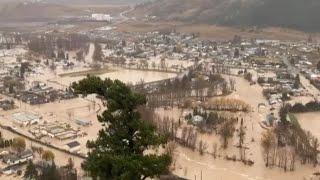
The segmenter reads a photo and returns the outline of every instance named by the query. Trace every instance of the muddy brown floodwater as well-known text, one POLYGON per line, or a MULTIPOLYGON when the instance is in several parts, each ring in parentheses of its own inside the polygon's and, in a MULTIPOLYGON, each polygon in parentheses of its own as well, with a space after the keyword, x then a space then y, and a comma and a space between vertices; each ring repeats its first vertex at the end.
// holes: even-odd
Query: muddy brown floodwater
MULTIPOLYGON (((136 70, 122 69, 117 69, 111 72, 99 75, 102 79, 109 78, 113 80, 117 79, 125 83, 130 83, 135 84, 141 82, 141 81, 146 82, 150 82, 166 79, 172 78, 178 75, 174 73, 172 73, 160 72, 136 70)), ((69 77, 65 76, 67 77, 58 77, 57 79, 53 79, 67 86, 74 82, 78 81, 86 77, 84 76, 69 77)))
MULTIPOLYGON (((175 154, 175 166, 174 173, 182 177, 190 179, 215 180, 284 180, 294 180, 311 179, 313 173, 317 171, 318 169, 308 165, 300 165, 299 161, 296 164, 296 170, 292 172, 284 172, 284 170, 279 168, 266 168, 264 163, 263 152, 260 143, 261 133, 265 131, 260 125, 259 122, 264 119, 267 113, 269 113, 269 108, 265 108, 265 110, 258 112, 257 107, 259 103, 263 103, 268 104, 262 94, 262 88, 257 85, 250 86, 248 82, 242 78, 238 77, 231 77, 235 79, 237 91, 227 97, 241 99, 252 106, 253 112, 240 116, 244 118, 244 123, 247 130, 244 144, 249 148, 246 152, 246 157, 254 161, 256 163, 252 166, 247 166, 240 162, 227 161, 222 158, 226 155, 235 155, 239 158, 239 149, 235 147, 235 145, 239 139, 235 137, 229 142, 229 146, 226 150, 219 148, 218 153, 222 157, 215 159, 209 154, 200 155, 197 151, 193 151, 189 149, 179 146, 178 147, 175 154)), ((207 142, 208 146, 208 151, 212 152, 213 143, 219 141, 219 138, 214 135, 199 135, 198 138, 207 142)), ((175 109, 170 113, 161 112, 164 114, 178 117, 182 114, 175 109)))
POLYGON ((319 139, 320 139, 320 112, 312 112, 310 113, 302 113, 296 114, 296 116, 301 126, 304 130, 310 131, 313 135, 319 139))

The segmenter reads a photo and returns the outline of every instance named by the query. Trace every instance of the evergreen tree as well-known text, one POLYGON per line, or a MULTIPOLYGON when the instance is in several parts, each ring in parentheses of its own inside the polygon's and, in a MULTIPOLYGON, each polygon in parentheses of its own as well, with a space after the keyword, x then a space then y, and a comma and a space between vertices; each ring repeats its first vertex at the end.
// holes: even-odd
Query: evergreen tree
POLYGON ((98 61, 102 61, 103 57, 102 49, 100 44, 99 43, 95 43, 94 45, 95 49, 92 57, 93 61, 100 62, 98 61))
POLYGON ((27 71, 29 67, 29 63, 21 63, 20 70, 20 77, 23 78, 24 78, 24 75, 26 71, 27 71))
POLYGON ((84 56, 84 52, 81 50, 77 52, 76 55, 76 60, 79 61, 84 61, 85 57, 84 56))
POLYGON ((291 107, 291 106, 290 104, 286 104, 284 105, 280 108, 279 113, 280 121, 282 125, 288 125, 289 122, 287 120, 287 116, 290 111, 291 107))
POLYGON ((26 169, 25 173, 23 177, 26 179, 31 179, 29 180, 37 179, 38 175, 38 173, 35 166, 32 161, 29 161, 27 166, 26 169))
POLYGON ((300 77, 298 73, 295 78, 294 87, 294 88, 298 89, 300 86, 300 82, 301 84, 300 79, 300 77))
POLYGON ((41 172, 41 175, 39 177, 40 180, 60 180, 61 178, 59 174, 59 171, 58 171, 56 166, 54 162, 53 161, 52 165, 48 165, 44 167, 43 168, 41 172))
POLYGON ((126 179, 134 180, 152 178, 166 172, 171 162, 171 157, 167 154, 158 155, 150 153, 146 154, 146 150, 159 147, 167 142, 167 137, 155 133, 155 127, 145 121, 142 121, 136 107, 146 104, 146 100, 145 96, 134 92, 127 86, 118 80, 113 81, 109 79, 103 80, 97 77, 88 77, 78 83, 74 83, 73 87, 76 93, 81 94, 88 94, 95 93, 104 97, 107 103, 107 110, 97 117, 98 119, 105 127, 99 131, 98 138, 94 141, 88 142, 87 145, 90 150, 88 157, 83 164, 83 169, 87 171, 94 179, 126 179))
POLYGON ((59 50, 58 53, 58 58, 61 59, 65 59, 66 57, 65 56, 65 52, 63 50, 59 50))
POLYGON ((234 53, 234 58, 239 58, 240 54, 240 52, 238 48, 235 48, 234 53))
POLYGON ((59 169, 59 173, 61 178, 61 180, 77 180, 77 171, 74 167, 74 163, 72 159, 70 157, 68 160, 68 164, 66 166, 62 167, 59 169))

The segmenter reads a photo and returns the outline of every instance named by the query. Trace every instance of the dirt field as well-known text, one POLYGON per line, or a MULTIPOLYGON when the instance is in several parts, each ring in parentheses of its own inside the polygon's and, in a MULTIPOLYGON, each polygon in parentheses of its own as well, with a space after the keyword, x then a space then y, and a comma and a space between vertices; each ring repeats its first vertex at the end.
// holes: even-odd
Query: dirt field
POLYGON ((109 4, 111 5, 101 4, 69 4, 67 5, 73 8, 79 9, 90 12, 100 13, 104 13, 109 14, 113 16, 115 16, 127 9, 130 8, 126 5, 115 5, 109 4))
MULTIPOLYGON (((290 29, 276 28, 272 28, 274 27, 260 29, 256 30, 252 30, 251 28, 238 28, 219 26, 215 25, 199 24, 190 24, 179 22, 126 22, 128 23, 118 24, 118 31, 138 32, 161 31, 169 30, 171 31, 175 29, 176 31, 186 33, 200 33, 200 37, 204 39, 219 40, 228 40, 232 39, 236 35, 240 35, 247 38, 265 38, 269 39, 290 40, 307 40, 308 34, 303 32, 290 29)), ((320 39, 320 34, 314 34, 315 39, 320 39)))

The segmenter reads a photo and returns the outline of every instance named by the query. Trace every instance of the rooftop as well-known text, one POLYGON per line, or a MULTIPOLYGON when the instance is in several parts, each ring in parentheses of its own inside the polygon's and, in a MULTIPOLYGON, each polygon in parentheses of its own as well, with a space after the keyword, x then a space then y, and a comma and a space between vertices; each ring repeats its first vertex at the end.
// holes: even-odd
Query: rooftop
POLYGON ((28 122, 33 120, 41 118, 37 115, 29 112, 18 112, 16 113, 15 113, 12 115, 15 120, 17 121, 24 122, 28 122))
POLYGON ((78 141, 73 141, 71 142, 67 144, 66 144, 69 148, 73 148, 81 145, 80 144, 78 141))

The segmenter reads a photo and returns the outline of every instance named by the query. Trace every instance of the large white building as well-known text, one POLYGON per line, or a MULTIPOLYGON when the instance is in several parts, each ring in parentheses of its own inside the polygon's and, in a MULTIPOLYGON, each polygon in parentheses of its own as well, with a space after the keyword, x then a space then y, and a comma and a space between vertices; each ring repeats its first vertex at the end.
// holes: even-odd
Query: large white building
POLYGON ((15 122, 21 125, 27 126, 27 125, 39 123, 41 119, 41 116, 38 115, 33 113, 27 112, 21 111, 23 112, 18 112, 13 114, 12 116, 15 122))
POLYGON ((113 17, 112 19, 111 15, 107 14, 92 14, 91 18, 96 21, 108 21, 108 22, 112 21, 113 17))

